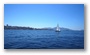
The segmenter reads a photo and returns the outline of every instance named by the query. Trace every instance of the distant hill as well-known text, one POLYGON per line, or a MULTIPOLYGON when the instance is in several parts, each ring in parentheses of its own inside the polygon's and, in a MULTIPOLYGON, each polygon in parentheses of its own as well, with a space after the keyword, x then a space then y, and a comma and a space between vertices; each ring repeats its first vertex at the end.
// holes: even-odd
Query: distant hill
MULTIPOLYGON (((4 26, 4 29, 8 29, 21 30, 56 30, 56 27, 52 28, 51 27, 41 28, 37 28, 27 27, 15 26, 4 26)), ((76 30, 72 30, 70 29, 61 27, 60 30, 63 31, 78 31, 76 30)), ((85 31, 83 30, 78 30, 79 31, 85 31)))
MULTIPOLYGON (((63 31, 85 31, 83 30, 74 30, 67 28, 61 27, 60 30, 63 31)), ((44 29, 52 30, 56 30, 56 27, 52 28, 48 27, 50 28, 46 28, 44 29)))
POLYGON ((32 30, 34 29, 30 27, 26 27, 16 26, 4 26, 4 29, 8 29, 12 30, 10 29, 15 30, 22 30, 20 29, 24 30, 28 30, 26 29, 31 30, 32 30))

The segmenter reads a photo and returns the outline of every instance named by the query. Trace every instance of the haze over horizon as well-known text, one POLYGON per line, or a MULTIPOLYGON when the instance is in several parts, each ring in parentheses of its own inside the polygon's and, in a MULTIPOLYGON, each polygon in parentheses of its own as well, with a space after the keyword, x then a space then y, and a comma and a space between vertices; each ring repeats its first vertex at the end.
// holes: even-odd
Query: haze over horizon
POLYGON ((37 28, 50 27, 56 27, 58 23, 60 27, 63 27, 75 30, 81 30, 83 29, 84 31, 84 4, 4 4, 4 25, 8 24, 9 25, 16 26, 20 26, 33 27, 37 28))

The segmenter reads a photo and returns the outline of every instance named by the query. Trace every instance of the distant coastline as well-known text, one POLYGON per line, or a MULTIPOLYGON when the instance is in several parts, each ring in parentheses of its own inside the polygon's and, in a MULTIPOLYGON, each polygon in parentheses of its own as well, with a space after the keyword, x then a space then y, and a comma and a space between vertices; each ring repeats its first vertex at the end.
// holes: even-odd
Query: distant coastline
MULTIPOLYGON (((4 25, 4 30, 55 30, 56 28, 57 27, 50 28, 52 27, 47 28, 49 27, 43 28, 37 28, 29 27, 17 26, 13 26, 6 24, 8 25, 4 25)), ((83 30, 74 30, 66 28, 61 27, 61 29, 60 27, 61 31, 85 31, 83 30)))
POLYGON ((7 30, 48 30, 48 28, 38 28, 28 27, 16 26, 11 26, 7 24, 6 27, 4 24, 4 29, 7 30))

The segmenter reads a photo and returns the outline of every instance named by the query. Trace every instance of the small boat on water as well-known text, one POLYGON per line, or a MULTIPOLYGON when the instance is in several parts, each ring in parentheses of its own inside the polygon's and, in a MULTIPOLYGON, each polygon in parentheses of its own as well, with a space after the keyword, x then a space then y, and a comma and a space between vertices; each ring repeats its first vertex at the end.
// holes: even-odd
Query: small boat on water
POLYGON ((58 23, 57 25, 56 30, 56 32, 60 32, 60 28, 58 23))

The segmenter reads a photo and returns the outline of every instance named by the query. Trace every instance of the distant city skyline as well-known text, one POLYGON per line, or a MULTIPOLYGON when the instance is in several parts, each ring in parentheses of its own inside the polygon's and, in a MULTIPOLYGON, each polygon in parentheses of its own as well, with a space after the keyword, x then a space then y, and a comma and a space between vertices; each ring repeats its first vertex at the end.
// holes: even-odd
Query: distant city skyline
POLYGON ((32 27, 37 28, 52 27, 56 27, 58 23, 60 27, 68 28, 71 29, 76 30, 80 30, 84 29, 84 4, 4 4, 4 25, 9 24, 7 25, 17 26, 21 26, 32 27))

